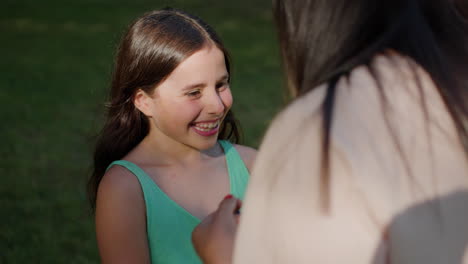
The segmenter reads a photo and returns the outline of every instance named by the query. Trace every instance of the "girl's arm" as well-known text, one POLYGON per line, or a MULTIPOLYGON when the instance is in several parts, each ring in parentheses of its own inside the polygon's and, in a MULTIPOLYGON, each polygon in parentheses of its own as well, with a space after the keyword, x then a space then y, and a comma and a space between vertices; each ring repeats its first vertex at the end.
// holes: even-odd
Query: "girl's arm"
POLYGON ((102 264, 110 263, 114 264, 123 263, 150 263, 150 256, 148 246, 146 228, 146 218, 144 198, 138 181, 135 176, 125 169, 119 166, 114 166, 105 174, 99 186, 97 197, 96 210, 96 227, 97 241, 102 264))

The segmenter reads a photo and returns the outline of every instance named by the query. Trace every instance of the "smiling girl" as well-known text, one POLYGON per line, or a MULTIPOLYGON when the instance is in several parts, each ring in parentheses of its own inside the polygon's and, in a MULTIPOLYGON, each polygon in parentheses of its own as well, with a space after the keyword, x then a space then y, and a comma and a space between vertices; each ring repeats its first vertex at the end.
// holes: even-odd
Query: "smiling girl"
POLYGON ((200 263, 191 245, 191 232, 200 221, 217 208, 220 200, 229 193, 242 199, 256 151, 248 147, 230 144, 239 140, 238 126, 230 109, 233 101, 229 83, 230 77, 229 59, 225 48, 213 29, 198 18, 177 10, 165 9, 148 13, 135 21, 122 39, 118 52, 110 93, 109 107, 106 122, 97 143, 94 155, 94 170, 89 182, 90 198, 96 214, 96 227, 98 247, 103 263, 200 263))

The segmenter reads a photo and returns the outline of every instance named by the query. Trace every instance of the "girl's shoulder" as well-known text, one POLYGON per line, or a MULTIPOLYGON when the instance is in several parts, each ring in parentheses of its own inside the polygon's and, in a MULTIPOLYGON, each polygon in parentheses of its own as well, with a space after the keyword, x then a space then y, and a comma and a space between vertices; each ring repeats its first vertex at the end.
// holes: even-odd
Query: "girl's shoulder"
POLYGON ((114 195, 118 195, 118 197, 125 197, 124 201, 119 202, 129 201, 133 202, 138 199, 142 199, 142 194, 140 184, 138 180, 134 174, 126 168, 122 166, 118 165, 114 165, 108 169, 104 175, 99 185, 98 195, 105 199, 109 197, 109 196, 114 197, 114 195))
POLYGON ((235 144, 233 144, 233 145, 239 154, 242 160, 249 171, 251 172, 253 167, 254 162, 257 154, 257 150, 251 147, 243 145, 235 144))

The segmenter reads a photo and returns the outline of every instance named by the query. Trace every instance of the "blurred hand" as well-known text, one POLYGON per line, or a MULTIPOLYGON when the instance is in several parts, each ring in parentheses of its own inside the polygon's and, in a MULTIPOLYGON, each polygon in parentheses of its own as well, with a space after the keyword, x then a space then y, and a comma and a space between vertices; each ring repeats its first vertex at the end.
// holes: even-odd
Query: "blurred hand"
POLYGON ((208 216, 196 227, 192 233, 192 240, 194 247, 204 264, 231 264, 233 247, 239 219, 239 210, 241 206, 241 201, 229 194, 220 204, 217 210, 208 216))

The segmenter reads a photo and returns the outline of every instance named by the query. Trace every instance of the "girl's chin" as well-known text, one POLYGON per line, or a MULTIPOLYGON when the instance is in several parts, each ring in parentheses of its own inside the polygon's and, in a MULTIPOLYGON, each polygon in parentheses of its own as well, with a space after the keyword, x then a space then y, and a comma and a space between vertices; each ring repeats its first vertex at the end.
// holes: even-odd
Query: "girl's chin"
POLYGON ((208 139, 206 139, 202 141, 203 142, 197 141, 199 142, 196 147, 201 151, 208 151, 216 146, 218 139, 217 137, 213 137, 208 139))

